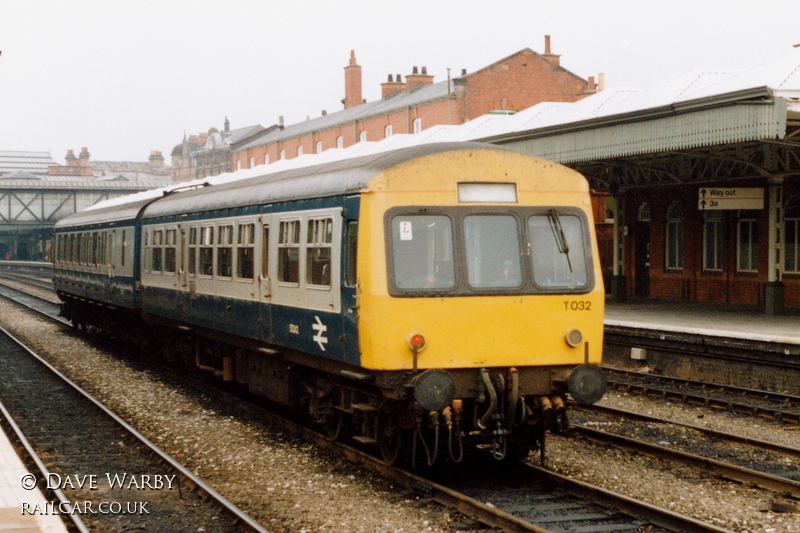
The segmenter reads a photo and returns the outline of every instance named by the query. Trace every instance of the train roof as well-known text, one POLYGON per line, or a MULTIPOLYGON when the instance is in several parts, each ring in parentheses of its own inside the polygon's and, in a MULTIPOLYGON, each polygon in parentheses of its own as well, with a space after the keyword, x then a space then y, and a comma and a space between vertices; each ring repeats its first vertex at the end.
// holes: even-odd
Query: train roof
POLYGON ((59 229, 76 227, 91 224, 98 224, 115 223, 127 221, 133 223, 139 215, 142 208, 154 201, 152 198, 127 203, 120 205, 113 205, 108 207, 81 211, 64 218, 56 222, 55 227, 59 229))
POLYGON ((278 172, 169 195, 153 203, 146 208, 142 217, 144 219, 190 212, 201 212, 234 207, 354 194, 364 189, 373 178, 385 170, 410 160, 443 152, 465 150, 509 150, 481 143, 431 143, 390 151, 278 172))
POLYGON ((124 203, 110 203, 106 206, 84 210, 64 218, 56 223, 56 228, 66 228, 92 224, 116 223, 128 220, 132 222, 139 218, 145 219, 191 212, 199 212, 269 203, 344 195, 357 193, 366 187, 373 178, 385 170, 413 159, 443 152, 465 150, 481 150, 510 151, 501 147, 479 143, 433 143, 418 145, 346 159, 335 160, 320 164, 255 175, 247 178, 210 185, 192 184, 190 189, 163 190, 159 196, 131 197, 131 201, 124 203))

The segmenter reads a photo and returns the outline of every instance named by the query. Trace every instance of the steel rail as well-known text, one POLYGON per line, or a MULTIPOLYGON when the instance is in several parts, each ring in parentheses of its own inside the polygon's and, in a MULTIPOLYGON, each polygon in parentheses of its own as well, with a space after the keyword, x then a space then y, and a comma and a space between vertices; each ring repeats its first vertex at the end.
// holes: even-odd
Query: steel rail
POLYGON ((661 399, 667 399, 672 398, 684 403, 692 405, 701 405, 708 408, 720 410, 726 410, 746 416, 759 417, 784 422, 800 423, 800 397, 765 391, 761 391, 734 387, 648 374, 640 374, 650 380, 662 381, 668 384, 638 383, 633 383, 615 380, 613 375, 608 377, 609 384, 619 390, 636 393, 652 397, 655 393, 661 399), (669 388, 668 383, 696 384, 699 390, 691 390, 676 388, 669 388), (754 405, 756 401, 776 403, 774 399, 778 399, 783 406, 794 407, 794 411, 768 405, 754 405), (714 394, 729 394, 733 396, 745 396, 751 402, 749 403, 733 398, 724 398, 714 397, 714 394))
MULTIPOLYGON (((744 444, 779 453, 800 457, 800 448, 780 444, 764 440, 712 429, 707 427, 653 416, 624 410, 607 406, 594 404, 590 406, 570 406, 574 409, 578 409, 609 414, 616 416, 639 420, 653 423, 666 424, 683 427, 697 431, 714 438, 744 444)), ((586 427, 581 424, 577 424, 573 427, 586 427)))
POLYGON ((584 426, 574 426, 571 430, 572 434, 605 444, 611 443, 615 446, 637 451, 658 458, 664 458, 695 467, 700 467, 711 473, 726 479, 759 487, 765 489, 787 494, 796 499, 800 498, 800 482, 701 456, 634 439, 602 430, 588 428, 584 426))
MULTIPOLYGON (((3 403, 0 400, 0 412, 10 427, 41 475, 40 479, 49 479, 51 474, 40 457, 35 451, 28 440, 3 403)), ((89 533, 88 529, 78 514, 70 512, 69 517, 76 529, 81 533, 89 533)), ((59 501, 59 509, 62 504, 67 504, 68 508, 72 510, 72 504, 59 487, 54 489, 50 489, 59 501)), ((63 516, 66 513, 59 513, 63 516)))
MULTIPOLYGON (((355 464, 359 464, 378 474, 445 506, 454 509, 483 523, 510 532, 552 533, 552 530, 544 528, 496 507, 490 506, 476 499, 411 472, 390 466, 371 454, 343 443, 332 441, 320 432, 249 403, 224 391, 214 390, 227 401, 246 411, 257 414, 261 419, 281 426, 283 430, 325 448, 332 450, 355 464)), ((543 468, 530 465, 519 465, 530 470, 531 475, 551 478, 554 482, 566 487, 573 493, 592 500, 605 507, 614 507, 632 515, 645 518, 655 525, 687 533, 732 533, 729 530, 595 486, 566 477, 543 468)))
POLYGON ((162 450, 103 404, 92 396, 29 348, 25 344, 0 325, 0 331, 64 382, 106 414, 110 418, 143 445, 155 454, 186 481, 190 487, 195 487, 212 499, 224 509, 238 520, 241 525, 256 533, 270 533, 254 520, 219 493, 191 472, 168 454, 162 450))

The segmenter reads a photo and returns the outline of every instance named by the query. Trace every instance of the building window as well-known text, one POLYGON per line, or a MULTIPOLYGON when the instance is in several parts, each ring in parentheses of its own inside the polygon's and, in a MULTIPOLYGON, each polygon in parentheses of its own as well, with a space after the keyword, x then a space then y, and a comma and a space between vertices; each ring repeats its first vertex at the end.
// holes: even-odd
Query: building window
POLYGON ((666 232, 666 269, 683 269, 684 246, 683 223, 683 209, 680 201, 676 200, 671 203, 667 211, 666 232))
POLYGON ((321 141, 318 141, 316 144, 315 153, 317 154, 321 154, 323 150, 323 145, 321 141))
POLYGON ((302 146, 298 146, 297 151, 297 155, 298 157, 303 155, 303 148, 302 146))
POLYGON ((241 170, 242 165, 242 161, 241 160, 237 160, 237 170, 241 170))
POLYGON ((286 158, 285 148, 280 150, 280 155, 279 159, 281 160, 285 160, 286 158))
POLYGON ((413 133, 416 134, 421 132, 422 130, 422 119, 420 118, 416 118, 413 122, 413 133))
POLYGON ((758 233, 757 222, 755 215, 752 211, 740 211, 737 226, 737 267, 739 272, 757 272, 758 268, 758 233))
MULTIPOLYGON (((638 211, 637 218, 638 222, 650 222, 650 207, 647 202, 643 202, 640 206, 638 211)), ((612 200, 612 207, 610 217, 608 215, 608 207, 606 218, 611 220, 613 224, 614 214, 615 199, 612 197, 607 197, 606 202, 607 207, 608 205, 608 200, 612 200)))
POLYGON ((392 125, 389 125, 385 126, 385 138, 388 138, 392 136, 392 133, 393 129, 392 125))
POLYGON ((723 267, 722 265, 723 253, 724 211, 718 211, 704 211, 703 242, 703 269, 707 271, 721 271, 723 267))
POLYGON ((253 156, 251 156, 250 159, 250 167, 248 168, 254 168, 256 165, 255 161, 255 157, 253 156))
POLYGON ((270 158, 269 153, 265 153, 264 162, 265 165, 268 165, 270 162, 270 158))
POLYGON ((337 139, 337 148, 339 149, 343 149, 344 147, 344 140, 343 136, 338 136, 337 139))
POLYGON ((366 142, 367 140, 367 134, 366 130, 362 130, 359 137, 359 142, 366 142))
POLYGON ((785 228, 785 272, 800 273, 800 196, 794 196, 786 203, 784 220, 785 228))

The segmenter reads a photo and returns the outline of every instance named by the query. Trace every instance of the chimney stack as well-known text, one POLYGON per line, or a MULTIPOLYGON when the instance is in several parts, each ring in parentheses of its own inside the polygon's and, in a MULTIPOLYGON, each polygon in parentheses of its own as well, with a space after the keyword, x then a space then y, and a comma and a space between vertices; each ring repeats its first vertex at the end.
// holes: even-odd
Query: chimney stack
POLYGON ((224 130, 225 132, 229 132, 230 130, 230 123, 228 119, 228 117, 225 118, 224 126, 224 130))
POLYGON ((83 147, 81 153, 79 154, 80 162, 80 166, 88 167, 89 165, 89 161, 90 155, 87 147, 83 147))
POLYGON ((604 89, 605 81, 605 77, 604 73, 599 73, 598 76, 598 80, 597 91, 603 91, 604 89))
POLYGON ((553 63, 557 66, 560 65, 560 55, 552 54, 551 52, 550 35, 545 35, 545 51, 543 55, 548 60, 553 63))
POLYGON ((356 62, 355 53, 352 49, 349 65, 345 69, 345 98, 343 102, 345 109, 356 106, 362 103, 362 84, 361 67, 356 62))
POLYGON ((410 91, 419 85, 429 85, 433 84, 434 76, 428 75, 426 67, 422 66, 422 71, 420 74, 417 66, 414 66, 412 70, 412 74, 406 76, 406 90, 410 91))
POLYGON ((589 76, 588 79, 588 85, 587 90, 590 92, 595 92, 596 90, 595 80, 594 76, 589 76))
POLYGON ((151 166, 159 166, 164 164, 164 158, 161 152, 153 150, 149 157, 149 162, 151 166))
POLYGON ((396 75, 396 80, 393 80, 392 74, 388 74, 388 81, 382 84, 381 83, 382 93, 382 98, 385 98, 390 95, 396 92, 402 92, 406 90, 406 85, 402 82, 402 78, 400 74, 396 75))

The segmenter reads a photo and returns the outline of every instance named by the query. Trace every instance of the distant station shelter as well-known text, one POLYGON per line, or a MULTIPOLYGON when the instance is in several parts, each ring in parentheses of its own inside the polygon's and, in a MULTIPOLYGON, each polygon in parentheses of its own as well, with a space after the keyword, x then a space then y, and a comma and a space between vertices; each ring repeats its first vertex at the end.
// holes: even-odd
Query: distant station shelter
POLYGON ((88 207, 100 201, 163 186, 171 181, 169 167, 163 166, 163 159, 158 152, 151 153, 151 161, 143 164, 98 162, 89 163, 89 155, 85 147, 80 158, 69 152, 67 156, 67 165, 59 166, 51 157, 49 152, 7 151, 0 152, 0 260, 50 261, 53 226, 57 220, 88 207))
POLYGON ((796 48, 782 56, 740 73, 694 70, 646 90, 604 90, 573 104, 539 104, 503 121, 496 133, 485 131, 473 137, 571 166, 586 176, 596 195, 607 195, 607 233, 599 231, 611 294, 620 300, 635 296, 756 305, 769 314, 782 314, 786 308, 800 310, 800 49, 796 48))

